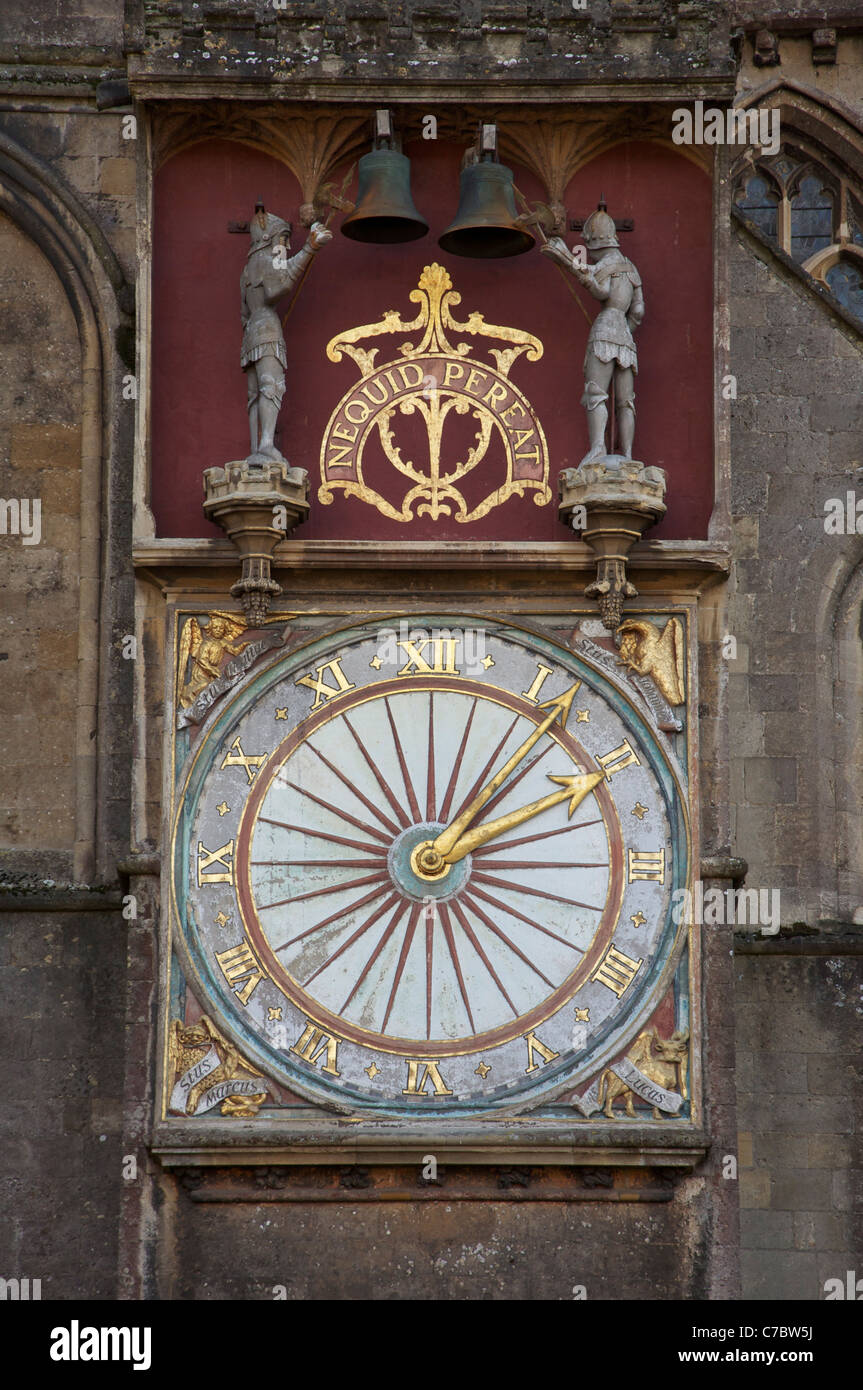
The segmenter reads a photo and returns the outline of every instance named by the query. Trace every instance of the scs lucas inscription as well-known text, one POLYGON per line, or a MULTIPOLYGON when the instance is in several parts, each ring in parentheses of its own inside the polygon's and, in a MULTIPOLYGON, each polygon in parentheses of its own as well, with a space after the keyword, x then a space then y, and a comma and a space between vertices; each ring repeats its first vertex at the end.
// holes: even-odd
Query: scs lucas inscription
POLYGON ((172 840, 172 914, 177 948, 191 989, 247 1060, 298 1097, 354 1114, 488 1117, 547 1107, 578 1092, 637 1035, 669 988, 685 933, 671 912, 672 892, 688 882, 690 848, 685 796, 673 758, 642 710, 601 670, 541 632, 503 623, 438 615, 395 620, 315 635, 251 676, 210 718, 181 771, 172 840))

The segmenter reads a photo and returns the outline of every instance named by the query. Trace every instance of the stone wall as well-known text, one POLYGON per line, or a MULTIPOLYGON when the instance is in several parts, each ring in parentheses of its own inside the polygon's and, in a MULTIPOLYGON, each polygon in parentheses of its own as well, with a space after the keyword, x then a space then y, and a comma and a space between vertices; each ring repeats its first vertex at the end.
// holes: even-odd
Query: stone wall
MULTIPOLYGON (((424 1201, 283 1203, 272 1190, 267 1201, 208 1205, 196 1201, 195 1182, 175 1190, 171 1202, 175 1245, 161 1269, 160 1298, 272 1300, 274 1286, 283 1285, 289 1300, 540 1300, 567 1301, 707 1299, 715 1288, 715 1236, 710 1185, 695 1177, 676 1186, 673 1203, 500 1201, 497 1175, 490 1173, 486 1201, 424 1201)), ((407 1180, 415 1186, 418 1174, 414 1168, 407 1180)))
POLYGON ((737 379, 738 399, 732 404, 732 504, 736 558, 730 588, 728 630, 737 638, 737 656, 729 665, 733 845, 749 862, 748 886, 781 891, 782 923, 850 920, 863 899, 863 868, 840 820, 848 796, 859 809, 861 780, 851 789, 847 776, 860 775, 863 674, 852 650, 859 627, 859 594, 847 613, 845 599, 855 594, 863 548, 861 536, 825 534, 825 502, 855 488, 863 499, 863 338, 830 312, 764 248, 739 228, 731 241, 731 369, 737 379), (841 668, 857 693, 847 701, 837 678, 841 668))
POLYGON ((859 1266, 861 1169, 860 1053, 861 1005, 860 907, 863 902, 863 664, 863 538, 825 531, 825 502, 852 493, 863 499, 863 336, 825 305, 789 267, 738 224, 731 245, 731 360, 739 391, 732 409, 732 505, 735 559, 729 591, 728 629, 737 639, 736 659, 728 663, 733 849, 749 861, 747 887, 780 891, 782 940, 738 940, 736 1026, 741 1218, 741 1276, 744 1295, 761 1299, 823 1299, 825 1282, 859 1266))
POLYGON ((0 293, 4 302, 0 394, 0 491, 5 499, 40 498, 42 523, 40 544, 24 545, 19 535, 0 535, 8 577, 6 665, 2 699, 9 742, 0 816, 0 859, 4 872, 60 881, 117 881, 116 859, 128 850, 130 730, 122 705, 131 693, 131 664, 123 655, 123 636, 134 631, 129 536, 135 381, 133 326, 136 261, 136 139, 124 139, 122 113, 96 110, 92 92, 55 109, 0 111, 0 203, 3 250, 0 293), (36 766, 52 769, 50 775, 33 775, 36 766))
POLYGON ((132 59, 136 78, 159 78, 173 85, 190 77, 301 86, 307 83, 387 81, 393 91, 426 82, 439 89, 447 83, 481 82, 496 78, 525 84, 540 92, 545 83, 598 84, 639 81, 657 84, 730 79, 733 73, 726 8, 698 0, 665 0, 640 9, 616 0, 593 0, 585 10, 557 0, 536 0, 528 5, 499 0, 363 0, 349 6, 325 3, 320 0, 289 0, 277 6, 265 0, 248 0, 232 5, 182 0, 168 6, 160 0, 144 0, 140 10, 140 52, 132 59))
POLYGON ((738 946, 736 1008, 741 1227, 741 1270, 744 1295, 756 1299, 823 1299, 825 1281, 859 1267, 863 1238, 863 1122, 860 1038, 863 1022, 863 954, 845 955, 839 942, 836 955, 784 954, 794 947, 774 943, 764 946, 738 946))
POLYGON ((0 849, 14 850, 17 866, 60 878, 70 877, 75 833, 75 745, 69 738, 69 713, 77 704, 80 467, 81 463, 81 356, 73 313, 50 262, 13 222, 0 214, 0 494, 6 505, 0 544, 4 576, 0 718, 6 743, 0 802, 0 849), (51 777, 33 775, 36 766, 50 761, 51 777), (19 533, 13 533, 12 503, 18 508, 19 533), (25 530, 20 508, 31 519, 25 530))
POLYGON ((42 1299, 116 1298, 123 1142, 124 1013, 126 962, 125 934, 119 912, 23 911, 0 913, 0 1050, 3 1058, 4 1098, 0 1119, 4 1160, 0 1172, 0 1269, 5 1277, 42 1279, 42 1299))

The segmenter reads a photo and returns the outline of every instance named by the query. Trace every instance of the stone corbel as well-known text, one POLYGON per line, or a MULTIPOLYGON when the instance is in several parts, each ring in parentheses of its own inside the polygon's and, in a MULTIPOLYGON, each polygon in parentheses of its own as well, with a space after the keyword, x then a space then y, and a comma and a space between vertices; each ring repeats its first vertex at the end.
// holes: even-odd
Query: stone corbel
POLYGON ((272 558, 277 544, 309 515, 309 478, 305 470, 289 466, 285 461, 268 461, 262 464, 244 460, 229 463, 224 467, 212 467, 204 471, 204 510, 206 517, 221 527, 235 544, 242 560, 241 578, 231 587, 231 594, 241 600, 248 627, 253 628, 263 625, 272 599, 281 594, 281 586, 271 577, 272 558))
POLYGON ((638 591, 627 576, 627 561, 631 548, 650 526, 659 521, 666 511, 664 500, 666 483, 665 470, 636 461, 605 458, 564 470, 559 476, 560 499, 559 512, 562 522, 580 533, 593 552, 597 562, 596 578, 584 591, 587 597, 597 599, 602 620, 607 629, 614 632, 621 623, 623 600, 637 596, 638 591))
POLYGON ((778 35, 773 31, 766 29, 759 29, 755 35, 753 41, 755 65, 761 67, 779 65, 781 61, 778 35))

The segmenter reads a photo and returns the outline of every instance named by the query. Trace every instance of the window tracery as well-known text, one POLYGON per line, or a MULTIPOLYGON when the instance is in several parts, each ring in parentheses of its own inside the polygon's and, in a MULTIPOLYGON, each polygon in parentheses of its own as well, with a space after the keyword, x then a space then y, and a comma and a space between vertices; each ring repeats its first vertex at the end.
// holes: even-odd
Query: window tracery
POLYGON ((844 172, 820 152, 797 143, 784 145, 777 156, 749 160, 738 174, 733 199, 742 216, 819 283, 849 313, 863 323, 863 200, 844 172))

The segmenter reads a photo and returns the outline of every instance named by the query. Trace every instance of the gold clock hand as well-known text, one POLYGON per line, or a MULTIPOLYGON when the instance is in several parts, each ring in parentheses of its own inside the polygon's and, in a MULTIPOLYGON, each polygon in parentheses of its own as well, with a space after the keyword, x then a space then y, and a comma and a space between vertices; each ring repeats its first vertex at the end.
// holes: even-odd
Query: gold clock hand
POLYGON ((540 704, 539 709, 547 709, 551 712, 534 730, 504 765, 452 823, 431 842, 430 848, 442 859, 450 862, 450 851, 483 807, 515 768, 557 719, 565 726, 572 701, 581 684, 578 680, 571 688, 558 697, 540 704))
POLYGON ((457 840, 446 856, 446 862, 452 864, 464 858, 467 854, 503 833, 565 800, 569 800, 568 816, 571 817, 578 806, 606 776, 604 772, 590 774, 561 776, 548 775, 552 781, 561 784, 561 789, 512 812, 469 830, 457 840))

